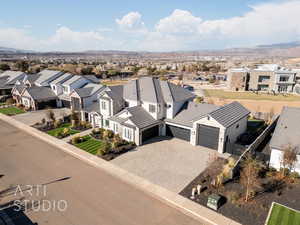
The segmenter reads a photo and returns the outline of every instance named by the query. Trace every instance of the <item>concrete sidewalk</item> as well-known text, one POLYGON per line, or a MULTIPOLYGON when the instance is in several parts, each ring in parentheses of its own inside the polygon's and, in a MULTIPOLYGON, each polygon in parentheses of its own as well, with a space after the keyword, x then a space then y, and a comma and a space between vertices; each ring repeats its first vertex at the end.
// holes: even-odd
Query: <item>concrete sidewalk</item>
POLYGON ((140 177, 130 173, 100 158, 90 154, 71 145, 61 140, 59 140, 31 127, 27 126, 20 122, 15 120, 12 118, 5 115, 0 114, 0 119, 42 140, 87 163, 95 167, 103 170, 107 172, 117 178, 127 183, 132 185, 148 194, 157 199, 169 205, 170 206, 180 210, 181 212, 198 220, 202 225, 204 221, 205 224, 214 225, 242 225, 214 211, 200 205, 192 201, 166 189, 152 183, 140 177))
POLYGON ((77 136, 84 136, 89 135, 92 131, 94 129, 90 128, 92 129, 89 129, 85 131, 72 135, 62 139, 63 141, 68 142, 72 140, 72 138, 76 137, 77 136))

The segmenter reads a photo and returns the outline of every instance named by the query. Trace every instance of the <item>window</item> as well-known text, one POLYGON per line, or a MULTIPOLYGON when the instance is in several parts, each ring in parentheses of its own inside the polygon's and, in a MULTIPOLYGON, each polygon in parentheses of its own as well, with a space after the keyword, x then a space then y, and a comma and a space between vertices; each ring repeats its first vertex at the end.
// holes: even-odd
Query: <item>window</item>
POLYGON ((52 86, 52 88, 55 92, 56 89, 56 86, 52 86))
POLYGON ((280 76, 279 81, 282 82, 287 82, 289 79, 289 77, 285 76, 280 76))
POLYGON ((156 106, 155 105, 149 104, 149 112, 152 113, 156 112, 156 106))
POLYGON ((124 131, 124 137, 130 140, 131 140, 132 136, 132 134, 131 129, 125 128, 124 131))
POLYGON ((108 127, 109 127, 109 120, 105 120, 105 126, 108 127))
POLYGON ((118 131, 118 124, 114 123, 113 129, 116 134, 118 131))
POLYGON ((63 88, 63 92, 66 93, 68 93, 68 87, 64 86, 63 88))
POLYGON ((239 124, 237 124, 236 127, 237 130, 239 128, 239 124))
POLYGON ((106 102, 102 101, 101 104, 102 109, 105 110, 106 110, 106 102))
POLYGON ((261 82, 266 82, 270 80, 270 76, 259 76, 258 81, 261 82))

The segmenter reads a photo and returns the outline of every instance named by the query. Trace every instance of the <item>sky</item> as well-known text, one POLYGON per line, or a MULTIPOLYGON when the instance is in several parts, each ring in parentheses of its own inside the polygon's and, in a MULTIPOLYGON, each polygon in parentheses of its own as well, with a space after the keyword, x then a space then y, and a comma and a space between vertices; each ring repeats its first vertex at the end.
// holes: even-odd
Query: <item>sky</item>
POLYGON ((41 51, 69 51, 102 50, 153 51, 185 51, 209 49, 220 49, 238 47, 252 47, 257 45, 288 42, 300 40, 300 0, 153 0, 149 1, 141 0, 58 0, 45 1, 37 0, 10 0, 1 2, 0 25, 0 46, 14 48, 41 51))

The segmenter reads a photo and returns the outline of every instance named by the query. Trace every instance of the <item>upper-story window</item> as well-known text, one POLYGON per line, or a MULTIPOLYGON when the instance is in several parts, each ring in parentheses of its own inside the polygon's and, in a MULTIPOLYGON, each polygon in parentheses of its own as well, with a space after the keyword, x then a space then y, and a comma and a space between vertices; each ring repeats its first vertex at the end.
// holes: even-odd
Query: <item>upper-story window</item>
POLYGON ((56 86, 54 86, 56 85, 52 86, 52 89, 55 91, 56 90, 56 86))
POLYGON ((68 87, 64 86, 63 88, 63 92, 66 93, 68 93, 68 87))
POLYGON ((149 112, 151 113, 155 113, 156 111, 156 106, 151 104, 149 104, 149 112))
POLYGON ((102 101, 101 104, 102 109, 105 110, 106 110, 106 102, 102 101))
POLYGON ((269 81, 270 80, 270 76, 266 76, 262 75, 263 76, 259 76, 258 81, 261 82, 269 81))
POLYGON ((279 81, 282 82, 287 82, 289 79, 289 77, 285 76, 280 76, 279 81))

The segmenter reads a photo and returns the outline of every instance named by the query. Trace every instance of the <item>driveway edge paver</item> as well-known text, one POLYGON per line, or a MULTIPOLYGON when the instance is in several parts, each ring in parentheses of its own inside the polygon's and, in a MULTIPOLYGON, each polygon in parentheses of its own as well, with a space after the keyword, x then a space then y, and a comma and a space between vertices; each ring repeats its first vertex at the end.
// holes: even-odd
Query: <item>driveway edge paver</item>
POLYGON ((36 129, 26 125, 8 116, 0 114, 0 119, 52 145, 61 149, 67 153, 93 166, 101 169, 129 184, 133 185, 143 191, 149 194, 153 197, 179 210, 183 213, 194 218, 208 223, 214 225, 242 225, 213 211, 179 195, 166 189, 152 183, 140 177, 126 171, 96 156, 94 156, 69 144, 62 140, 58 140, 58 139, 42 132, 36 129))

